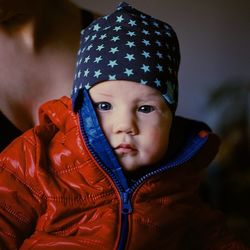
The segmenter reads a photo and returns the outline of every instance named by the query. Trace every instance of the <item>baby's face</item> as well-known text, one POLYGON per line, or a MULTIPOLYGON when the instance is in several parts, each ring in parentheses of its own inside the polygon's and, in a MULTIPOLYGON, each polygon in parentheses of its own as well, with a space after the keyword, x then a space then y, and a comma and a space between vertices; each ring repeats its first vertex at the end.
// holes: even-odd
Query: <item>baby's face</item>
POLYGON ((172 120, 172 114, 168 106, 159 92, 152 88, 138 83, 120 80, 121 81, 108 81, 98 84, 90 89, 90 95, 94 103, 101 126, 122 167, 127 171, 133 171, 159 162, 163 157, 166 152, 168 144, 169 136, 172 120))

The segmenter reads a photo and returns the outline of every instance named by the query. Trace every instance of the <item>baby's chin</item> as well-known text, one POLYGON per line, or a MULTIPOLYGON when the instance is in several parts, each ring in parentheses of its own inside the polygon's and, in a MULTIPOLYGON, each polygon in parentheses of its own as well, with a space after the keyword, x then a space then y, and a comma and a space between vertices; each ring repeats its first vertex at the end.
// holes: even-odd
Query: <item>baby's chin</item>
POLYGON ((130 158, 130 157, 122 156, 124 157, 119 157, 119 162, 125 172, 132 172, 140 170, 140 169, 144 167, 136 161, 130 158))
POLYGON ((125 157, 121 158, 123 159, 119 159, 119 162, 122 167, 124 171, 124 172, 131 173, 141 173, 146 171, 150 168, 156 164, 154 162, 144 163, 142 164, 141 160, 140 162, 139 162, 129 159, 125 157))

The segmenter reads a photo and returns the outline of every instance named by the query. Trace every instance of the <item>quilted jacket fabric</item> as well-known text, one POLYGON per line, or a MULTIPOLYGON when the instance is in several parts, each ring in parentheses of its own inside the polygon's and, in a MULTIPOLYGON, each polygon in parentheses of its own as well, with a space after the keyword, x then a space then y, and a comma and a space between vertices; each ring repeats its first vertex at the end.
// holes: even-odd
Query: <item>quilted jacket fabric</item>
POLYGON ((196 154, 186 161, 166 171, 144 178, 130 196, 132 213, 125 214, 121 212, 122 200, 121 195, 111 177, 104 171, 99 162, 90 152, 83 139, 79 124, 78 116, 72 111, 70 98, 64 97, 59 100, 50 101, 42 106, 40 110, 40 125, 26 132, 0 154, 0 249, 62 249, 66 250, 79 249, 115 249, 119 248, 132 249, 164 249, 175 250, 229 249, 246 249, 239 243, 233 240, 226 231, 221 214, 213 211, 206 207, 200 200, 198 196, 198 190, 201 172, 213 158, 217 151, 219 142, 217 136, 212 133, 203 132, 199 135, 206 140, 196 154))

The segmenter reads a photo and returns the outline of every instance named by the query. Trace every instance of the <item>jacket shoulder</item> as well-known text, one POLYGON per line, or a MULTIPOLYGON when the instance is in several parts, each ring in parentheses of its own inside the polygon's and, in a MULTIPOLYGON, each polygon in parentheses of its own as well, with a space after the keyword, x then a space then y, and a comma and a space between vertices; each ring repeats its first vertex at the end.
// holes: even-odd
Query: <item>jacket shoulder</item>
POLYGON ((38 193, 42 195, 38 187, 36 179, 39 166, 45 159, 44 154, 45 148, 60 129, 58 127, 63 127, 67 130, 69 130, 69 123, 65 127, 65 122, 62 118, 65 117, 65 121, 68 115, 68 113, 71 107, 71 100, 66 97, 62 97, 61 99, 49 101, 42 105, 39 110, 40 116, 40 124, 29 130, 25 132, 11 143, 8 147, 3 150, 0 155, 0 169, 8 172, 26 185, 33 189, 38 193))

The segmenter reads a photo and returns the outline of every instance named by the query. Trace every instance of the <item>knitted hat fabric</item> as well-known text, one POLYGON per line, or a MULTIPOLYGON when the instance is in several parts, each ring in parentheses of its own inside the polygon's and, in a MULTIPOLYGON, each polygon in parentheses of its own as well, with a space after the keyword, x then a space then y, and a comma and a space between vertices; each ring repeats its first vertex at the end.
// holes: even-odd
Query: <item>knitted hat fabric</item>
POLYGON ((176 110, 178 98, 178 80, 177 76, 179 67, 180 60, 179 43, 175 32, 171 26, 144 13, 123 2, 118 7, 114 12, 106 16, 97 19, 81 32, 80 48, 78 54, 72 96, 74 108, 76 105, 80 90, 84 88, 89 89, 95 85, 104 81, 115 80, 123 80, 132 81, 155 88, 160 91, 172 110, 176 110))

